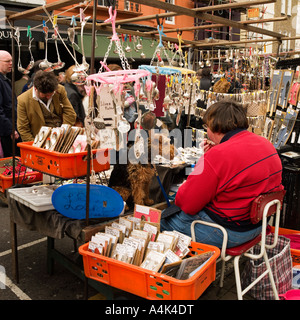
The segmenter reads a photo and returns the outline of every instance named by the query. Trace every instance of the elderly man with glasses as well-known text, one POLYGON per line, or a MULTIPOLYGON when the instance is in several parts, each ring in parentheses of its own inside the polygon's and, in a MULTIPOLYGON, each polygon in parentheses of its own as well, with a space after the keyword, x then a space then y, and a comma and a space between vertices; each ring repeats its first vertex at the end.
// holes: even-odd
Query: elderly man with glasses
MULTIPOLYGON (((11 157, 13 152, 12 147, 13 136, 14 134, 16 143, 20 141, 19 135, 16 129, 13 133, 12 112, 12 88, 10 79, 6 75, 12 71, 12 57, 10 53, 4 50, 0 50, 0 131, 1 143, 4 157, 11 157)), ((17 117, 17 103, 15 99, 15 114, 17 117)), ((19 150, 16 146, 15 153, 17 155, 19 155, 19 150)))
POLYGON ((40 70, 35 74, 33 81, 33 87, 22 94, 18 97, 17 118, 17 127, 23 141, 33 141, 42 126, 55 127, 59 127, 63 124, 69 124, 73 126, 76 120, 76 114, 72 105, 68 99, 64 86, 60 85, 56 77, 53 72, 47 72, 40 70))

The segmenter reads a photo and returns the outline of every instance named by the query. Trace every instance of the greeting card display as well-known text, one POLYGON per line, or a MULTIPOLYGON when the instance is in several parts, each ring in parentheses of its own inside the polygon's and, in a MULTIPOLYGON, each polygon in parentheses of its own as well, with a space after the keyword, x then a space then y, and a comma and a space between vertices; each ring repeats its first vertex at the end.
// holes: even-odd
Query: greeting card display
POLYGON ((160 223, 161 215, 161 210, 156 209, 151 207, 140 205, 135 205, 134 212, 134 217, 140 218, 141 220, 154 223, 160 223))

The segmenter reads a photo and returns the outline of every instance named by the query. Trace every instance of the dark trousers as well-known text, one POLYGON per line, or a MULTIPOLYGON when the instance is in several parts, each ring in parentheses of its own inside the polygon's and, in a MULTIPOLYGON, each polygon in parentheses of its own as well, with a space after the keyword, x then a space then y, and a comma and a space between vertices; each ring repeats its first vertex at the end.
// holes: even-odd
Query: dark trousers
MULTIPOLYGON (((10 135, 8 136, 1 136, 1 143, 3 151, 4 157, 4 158, 9 157, 11 157, 13 154, 13 142, 10 135)), ((20 150, 18 146, 17 148, 17 143, 22 141, 21 140, 20 138, 17 139, 15 139, 15 154, 16 156, 20 156, 20 150)))

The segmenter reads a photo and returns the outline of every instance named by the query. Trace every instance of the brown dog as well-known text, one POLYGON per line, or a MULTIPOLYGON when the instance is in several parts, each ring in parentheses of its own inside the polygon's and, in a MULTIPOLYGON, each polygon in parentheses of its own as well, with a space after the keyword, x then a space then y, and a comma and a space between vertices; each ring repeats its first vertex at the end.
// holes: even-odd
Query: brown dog
POLYGON ((149 198, 149 193, 151 181, 155 174, 155 168, 153 164, 153 160, 157 154, 158 155, 171 160, 174 158, 175 152, 174 146, 170 142, 169 138, 162 134, 153 134, 148 140, 148 159, 147 163, 132 163, 128 161, 128 164, 115 164, 109 182, 109 186, 118 192, 126 203, 125 211, 131 208, 136 204, 150 206, 155 202, 149 198))

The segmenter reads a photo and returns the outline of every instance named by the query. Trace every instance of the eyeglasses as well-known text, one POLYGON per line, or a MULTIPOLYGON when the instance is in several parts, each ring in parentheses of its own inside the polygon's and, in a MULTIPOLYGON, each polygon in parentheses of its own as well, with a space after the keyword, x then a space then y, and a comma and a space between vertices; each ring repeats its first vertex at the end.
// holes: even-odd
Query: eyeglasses
POLYGON ((206 131, 208 128, 207 124, 203 124, 202 126, 206 131))

